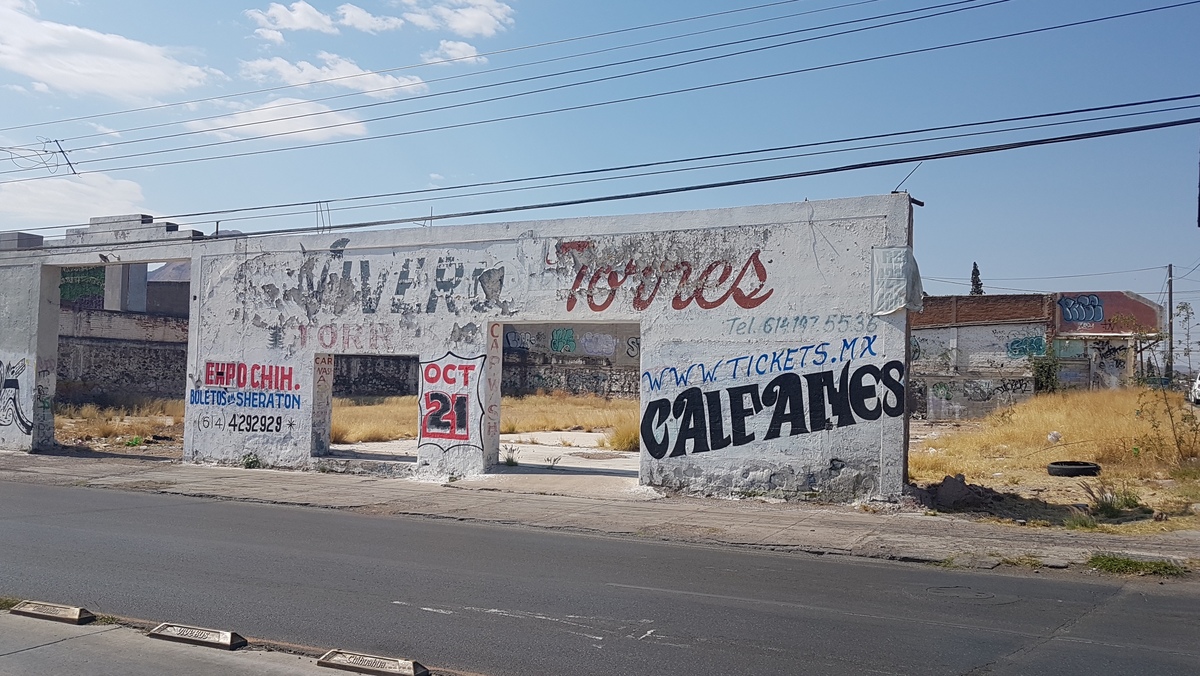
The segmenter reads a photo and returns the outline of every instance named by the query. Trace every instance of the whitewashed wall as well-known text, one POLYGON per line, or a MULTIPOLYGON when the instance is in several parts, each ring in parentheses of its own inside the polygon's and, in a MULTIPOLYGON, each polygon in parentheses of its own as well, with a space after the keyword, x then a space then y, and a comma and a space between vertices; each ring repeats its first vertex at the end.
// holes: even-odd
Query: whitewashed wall
MULTIPOLYGON (((209 240, 171 246, 174 259, 190 246, 193 264, 185 457, 194 460, 234 462, 251 453, 269 465, 301 467, 328 451, 329 354, 408 354, 421 359, 419 471, 445 476, 480 473, 498 461, 503 324, 525 322, 636 322, 641 325, 642 482, 710 493, 816 494, 841 498, 898 494, 903 486, 906 443, 903 394, 908 342, 906 312, 874 316, 872 301, 900 269, 875 261, 878 248, 902 257, 910 241, 911 209, 906 194, 693 212, 298 236, 209 240)), ((94 262, 92 250, 50 258, 51 265, 94 262)))
POLYGON ((58 269, 34 264, 0 266, 0 315, 8 328, 0 334, 0 375, 3 379, 0 389, 0 448, 12 450, 34 450, 54 445, 54 433, 52 405, 57 365, 58 301, 58 269))

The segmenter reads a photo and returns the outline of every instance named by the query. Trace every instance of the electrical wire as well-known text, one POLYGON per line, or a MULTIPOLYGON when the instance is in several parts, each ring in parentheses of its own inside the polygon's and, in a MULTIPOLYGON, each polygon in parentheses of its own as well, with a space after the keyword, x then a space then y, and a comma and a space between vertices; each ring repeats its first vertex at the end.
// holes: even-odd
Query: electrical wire
MULTIPOLYGON (((327 101, 373 94, 479 76, 575 59, 740 28, 788 19, 820 12, 874 2, 880 0, 867 0, 818 10, 811 10, 735 24, 724 25, 712 28, 594 50, 493 68, 483 69, 451 76, 424 80, 420 83, 404 84, 269 105, 253 108, 254 112, 274 110, 327 101)), ((63 142, 110 136, 231 117, 229 112, 222 112, 217 114, 93 133, 59 139, 63 142)), ((348 78, 384 73, 394 69, 387 69, 382 71, 368 71, 361 74, 343 76, 284 87, 303 87, 348 78)), ((405 98, 402 102, 472 90, 472 88, 425 95, 418 95, 405 98)), ((353 110, 359 107, 351 107, 310 114, 315 115, 353 110)), ((440 64, 465 58, 480 58, 488 54, 481 54, 474 56, 434 62, 440 64)), ((394 104, 402 101, 389 101, 371 105, 394 104)), ((524 80, 511 80, 497 84, 510 84, 524 80)), ((550 77, 564 73, 551 73, 542 77, 550 77)), ((192 133, 206 133, 213 130, 207 129, 192 133)), ((259 123, 275 122, 282 118, 259 123)))
MULTIPOLYGON (((626 200, 764 183, 912 163, 973 156, 1017 149, 1096 139, 1170 128, 1200 124, 1200 116, 1177 120, 1020 141, 986 146, 979 146, 929 154, 885 159, 811 170, 704 183, 641 191, 478 210, 438 215, 368 221, 344 224, 325 224, 312 227, 288 228, 247 233, 245 237, 258 237, 309 232, 329 233, 335 231, 478 217, 626 200)), ((23 256, 51 255, 54 250, 84 251, 97 248, 113 249, 114 242, 90 244, 65 244, 45 246, 37 250, 21 251, 23 256)), ((164 242, 159 239, 123 242, 121 246, 146 244, 178 246, 179 242, 164 242)))
MULTIPOLYGON (((423 63, 395 67, 322 79, 304 83, 256 89, 232 94, 193 99, 182 101, 60 119, 47 122, 32 123, 0 128, 1 132, 46 125, 80 121, 176 107, 191 106, 196 104, 292 89, 362 77, 377 75, 436 64, 423 63)), ((564 44, 693 21, 799 2, 804 0, 780 0, 759 5, 635 26, 488 52, 438 61, 437 65, 462 60, 493 56, 564 44)), ((812 14, 874 3, 881 0, 860 0, 830 7, 811 10, 797 14, 812 14)))
MULTIPOLYGON (((937 136, 933 137, 864 145, 854 147, 717 163, 695 166, 642 172, 509 188, 385 202, 362 205, 333 208, 326 206, 327 211, 340 211, 415 203, 425 203, 429 202, 578 185, 610 181, 745 165, 881 148, 1002 133, 1095 121, 1166 112, 1161 110, 1105 116, 992 130, 937 136)), ((266 215, 245 216, 221 219, 225 222, 280 217, 302 213, 293 211, 266 215)), ((442 187, 411 191, 413 193, 424 194, 441 191, 442 187)), ((1167 109, 1179 110, 1200 108, 1200 104, 1167 109)), ((180 223, 180 225, 191 225, 209 222, 201 221, 193 223, 180 223)), ((320 201, 327 206, 330 201, 320 201)))
POLYGON ((1001 281, 1023 281, 1042 280, 1105 276, 1165 269, 1166 266, 1154 266, 1152 267, 1115 271, 1081 274, 1052 276, 1030 277, 989 278, 1001 281))
MULTIPOLYGON (((762 154, 907 136, 935 132, 1075 115, 1198 99, 1199 93, 1131 102, 946 125, 797 144, 632 164, 466 184, 365 195, 174 214, 158 217, 159 221, 211 216, 227 216, 231 214, 292 208, 437 193, 591 175, 762 154)), ((88 223, 57 225, 21 229, 26 232, 47 231, 89 225, 88 223)), ((1029 125, 1020 127, 991 130, 970 135, 1000 133, 1043 127, 1049 125, 1029 125)), ((913 143, 958 138, 969 135, 955 134, 912 140, 904 143, 913 143)), ((1127 115, 1114 115, 1073 120, 1059 124, 1071 124, 1123 117, 1127 115)), ((1141 111, 1130 115, 1153 114, 1174 110, 1192 108, 1196 106, 1183 106, 1175 108, 1141 111)), ((846 152, 898 144, 877 144, 836 150, 827 152, 846 152)), ((818 153, 766 158, 762 161, 810 156, 818 153)), ((270 214, 265 217, 292 216, 302 212, 287 212, 283 214, 270 214)), ((255 217, 221 218, 222 221, 247 220, 255 217)), ((408 202, 390 202, 381 204, 371 204, 364 207, 383 206, 408 202)), ((706 165, 681 170, 701 169, 725 165, 706 165)), ((453 197, 464 197, 490 193, 471 193, 453 197)), ((132 226, 131 230, 156 226, 132 226)), ((338 207, 331 210, 340 212, 348 207, 338 207)), ((552 186, 532 186, 538 188, 552 186)))
MULTIPOLYGON (((475 100, 363 119, 179 147, 164 151, 121 155, 91 161, 108 161, 155 154, 214 147, 358 125, 427 113, 440 112, 633 77, 825 39, 1007 3, 1012 0, 992 0, 985 3, 848 30, 650 68, 475 100)), ((606 68, 628 65, 803 33, 883 18, 972 3, 979 0, 956 0, 948 3, 861 19, 857 19, 671 52, 663 54, 637 58, 464 88, 410 97, 404 100, 382 101, 320 111, 186 131, 75 148, 73 152, 107 149, 120 146, 199 135, 340 113, 476 91, 515 84, 520 84, 568 75, 574 75, 606 68)))
MULTIPOLYGON (((137 164, 105 169, 102 171, 120 171, 277 153, 294 150, 340 145, 365 141, 399 137, 422 133, 475 126, 495 122, 529 118, 569 111, 580 110, 683 93, 699 91, 844 66, 989 42, 1091 24, 1199 4, 1200 0, 1190 0, 1175 4, 1110 15, 1010 33, 863 58, 823 65, 661 92, 566 107, 408 131, 339 140, 193 158, 137 164)), ((132 157, 175 152, 177 148, 151 152, 82 161, 78 164, 112 161, 132 157)), ((44 177, 4 180, 0 184, 44 178, 44 177)))

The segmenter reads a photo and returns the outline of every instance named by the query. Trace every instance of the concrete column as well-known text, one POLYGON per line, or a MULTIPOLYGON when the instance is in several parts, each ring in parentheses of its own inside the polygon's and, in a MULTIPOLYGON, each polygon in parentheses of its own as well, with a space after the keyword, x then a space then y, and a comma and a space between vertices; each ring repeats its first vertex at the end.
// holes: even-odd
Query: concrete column
POLYGON ((334 370, 334 354, 316 354, 314 362, 311 414, 311 456, 318 457, 328 455, 330 451, 334 370))
POLYGON ((488 332, 484 376, 481 382, 482 402, 485 414, 484 419, 483 450, 485 470, 499 464, 499 439, 501 419, 501 381, 503 368, 503 336, 504 324, 499 321, 487 324, 488 332))
POLYGON ((35 394, 34 401, 32 447, 35 451, 53 448, 56 444, 53 407, 56 385, 60 312, 60 295, 61 267, 40 266, 39 284, 40 290, 37 312, 35 394))
POLYGON ((0 320, 13 329, 0 334, 0 449, 31 451, 54 445, 54 435, 52 403, 55 386, 59 309, 59 269, 34 263, 0 267, 0 320))
MULTIPOLYGON (((419 411, 417 464, 419 473, 438 476, 469 476, 483 473, 487 469, 485 405, 495 404, 494 415, 499 416, 499 379, 495 379, 496 401, 487 396, 486 364, 489 355, 466 356, 447 352, 438 357, 422 356, 419 374, 419 411)), ((491 454, 498 458, 498 438, 496 448, 491 454)))
POLYGON ((125 312, 146 312, 147 284, 147 264, 129 264, 127 265, 110 265, 105 268, 105 310, 125 312))

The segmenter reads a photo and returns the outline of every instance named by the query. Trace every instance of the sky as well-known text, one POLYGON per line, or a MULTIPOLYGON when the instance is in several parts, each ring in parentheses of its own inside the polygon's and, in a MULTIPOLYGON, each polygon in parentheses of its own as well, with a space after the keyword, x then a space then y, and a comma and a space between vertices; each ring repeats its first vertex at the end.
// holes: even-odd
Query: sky
POLYGON ((25 230, 53 237, 96 216, 143 212, 210 233, 216 228, 252 231, 435 216, 438 224, 692 210, 888 193, 900 185, 925 204, 915 211, 915 251, 928 293, 967 293, 972 263, 978 263, 986 292, 1132 290, 1165 304, 1166 264, 1176 265, 1175 301, 1200 302, 1200 124, 1026 148, 647 197, 443 219, 447 215, 774 176, 1200 116, 1200 98, 839 144, 830 141, 1200 94, 1200 3, 1168 8, 1184 0, 673 0, 590 3, 541 0, 383 0, 271 2, 214 0, 198 3, 80 0, 0 0, 0 231, 25 230), (978 40, 1156 8, 1163 10, 999 39, 978 40), (741 155, 602 173, 597 170, 733 153, 741 155), (574 176, 523 182, 517 179, 568 173, 574 176), (1016 131, 1008 126, 1066 123, 1016 131), (295 207, 231 211, 298 203, 295 207))

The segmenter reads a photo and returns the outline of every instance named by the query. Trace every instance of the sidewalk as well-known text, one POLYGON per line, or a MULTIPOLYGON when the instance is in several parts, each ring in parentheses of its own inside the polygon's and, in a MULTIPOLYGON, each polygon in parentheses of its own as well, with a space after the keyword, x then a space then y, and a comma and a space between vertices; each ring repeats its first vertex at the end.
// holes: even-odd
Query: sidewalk
POLYGON ((959 516, 900 510, 871 513, 844 506, 675 497, 663 497, 649 487, 639 486, 627 460, 617 461, 592 449, 565 448, 554 451, 562 456, 553 470, 546 467, 553 458, 538 456, 536 449, 520 457, 521 466, 499 468, 497 474, 445 484, 370 475, 235 468, 185 464, 142 457, 47 455, 0 452, 0 480, 126 490, 355 510, 363 513, 419 516, 721 545, 923 562, 945 562, 956 566, 993 568, 1005 557, 1035 556, 1050 568, 1082 563, 1099 551, 1183 562, 1200 559, 1200 530, 1133 536, 983 523, 959 516))
POLYGON ((164 674, 177 674, 191 676, 226 676, 230 674, 255 674, 269 676, 318 676, 331 670, 317 667, 315 658, 284 653, 250 650, 229 651, 179 644, 148 638, 138 630, 118 625, 96 623, 78 626, 18 616, 0 611, 0 676, 25 676, 31 674, 78 674, 122 676, 160 676, 164 674))

